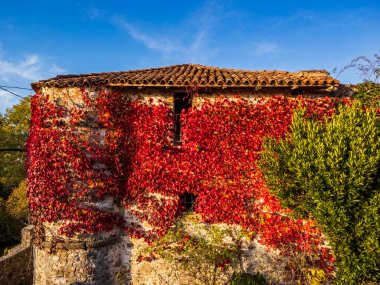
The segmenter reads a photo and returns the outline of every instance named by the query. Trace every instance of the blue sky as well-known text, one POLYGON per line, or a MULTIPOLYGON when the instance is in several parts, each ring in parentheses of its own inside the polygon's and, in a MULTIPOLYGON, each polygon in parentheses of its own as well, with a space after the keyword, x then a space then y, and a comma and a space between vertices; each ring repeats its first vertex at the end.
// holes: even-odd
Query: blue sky
MULTIPOLYGON (((372 58, 375 53, 380 53, 380 2, 367 0, 357 1, 299 1, 285 0, 279 1, 231 0, 221 1, 213 0, 120 1, 27 1, 1 0, 0 11, 0 85, 10 86, 29 87, 31 82, 61 74, 69 74, 127 70, 170 65, 190 62, 221 67, 256 70, 273 69, 295 71, 305 69, 325 69, 331 72, 334 68, 341 69, 357 56, 362 55, 372 58)), ((19 98, 0 90, 0 112, 18 102, 19 98)), ((355 83, 361 81, 357 74, 353 71, 341 74, 338 79, 345 83, 355 83)), ((25 97, 33 91, 12 89, 16 93, 25 97)))

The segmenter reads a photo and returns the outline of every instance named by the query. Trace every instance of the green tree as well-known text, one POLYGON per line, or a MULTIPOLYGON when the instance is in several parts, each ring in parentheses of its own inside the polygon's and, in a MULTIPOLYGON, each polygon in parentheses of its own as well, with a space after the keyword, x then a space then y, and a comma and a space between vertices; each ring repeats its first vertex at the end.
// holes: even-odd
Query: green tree
POLYGON ((287 138, 279 141, 267 140, 260 161, 260 166, 266 182, 269 188, 279 199, 283 205, 292 209, 301 216, 314 218, 327 236, 336 255, 338 268, 337 279, 337 284, 358 284, 371 281, 380 282, 380 129, 379 122, 373 110, 363 111, 363 106, 357 103, 352 106, 341 106, 338 114, 322 122, 304 118, 303 111, 296 112, 294 116, 291 131, 287 138))
POLYGON ((380 84, 377 84, 373 82, 364 82, 359 84, 358 84, 355 89, 355 93, 353 94, 353 98, 361 101, 365 106, 377 109, 380 109, 380 84))
MULTIPOLYGON (((30 117, 30 97, 26 97, 18 104, 9 109, 6 110, 5 114, 0 115, 0 148, 4 149, 13 148, 19 148, 24 149, 29 127, 30 117)), ((25 153, 21 152, 0 152, 0 197, 7 198, 13 189, 17 187, 22 180, 26 178, 25 165, 25 153)))
MULTIPOLYGON (((14 152, 2 151, 0 154, 0 255, 3 249, 18 242, 20 238, 20 231, 27 223, 27 216, 26 187, 25 176, 26 178, 25 163, 25 152, 14 152)), ((0 114, 0 149, 6 149, 13 148, 24 149, 29 127, 30 115, 30 97, 27 97, 18 104, 6 110, 5 114, 0 114)))

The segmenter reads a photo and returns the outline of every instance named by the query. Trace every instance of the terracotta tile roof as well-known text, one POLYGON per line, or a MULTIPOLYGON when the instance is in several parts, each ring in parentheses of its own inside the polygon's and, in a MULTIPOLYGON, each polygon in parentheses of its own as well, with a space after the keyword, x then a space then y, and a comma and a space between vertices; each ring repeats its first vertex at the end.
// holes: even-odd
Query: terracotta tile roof
POLYGON ((339 81, 329 76, 327 72, 322 70, 316 70, 293 72, 279 71, 275 70, 271 71, 267 70, 255 71, 230 69, 213 67, 194 64, 183 64, 159 68, 155 68, 118 72, 97 73, 74 75, 59 75, 53 78, 32 83, 32 88, 37 89, 43 87, 65 87, 74 86, 79 87, 92 85, 115 86, 133 86, 182 87, 195 85, 201 87, 218 87, 222 86, 229 87, 296 87, 300 86, 305 87, 330 87, 339 85, 339 81))

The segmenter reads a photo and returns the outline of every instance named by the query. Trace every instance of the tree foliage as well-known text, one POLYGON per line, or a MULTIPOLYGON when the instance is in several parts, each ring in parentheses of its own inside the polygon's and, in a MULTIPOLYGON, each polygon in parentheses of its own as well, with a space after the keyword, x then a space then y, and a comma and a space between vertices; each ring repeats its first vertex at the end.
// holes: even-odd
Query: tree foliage
POLYGON ((380 77, 380 55, 375 54, 373 59, 365 56, 359 56, 353 59, 350 64, 347 65, 339 71, 338 76, 348 70, 353 69, 356 71, 362 80, 362 82, 353 87, 354 91, 353 98, 358 100, 362 102, 366 107, 371 107, 376 109, 380 109, 380 85, 379 81, 380 77))
POLYGON ((23 225, 27 224, 28 220, 28 205, 26 195, 26 180, 22 180, 24 181, 21 181, 18 187, 13 190, 11 194, 8 198, 6 202, 6 209, 9 215, 18 220, 23 225))
POLYGON ((26 182, 27 181, 23 180, 18 187, 13 190, 11 194, 6 201, 2 199, 0 201, 0 249, 14 244, 20 241, 21 233, 21 229, 28 224, 28 206, 26 196, 26 182))
POLYGON ((2 250, 7 247, 15 244, 20 241, 21 229, 28 224, 28 208, 26 196, 26 183, 24 179, 20 184, 11 194, 7 200, 0 198, 0 255, 2 254, 2 250))
POLYGON ((331 243, 337 258, 338 273, 337 278, 339 284, 358 284, 362 281, 380 281, 380 145, 380 127, 374 111, 369 109, 365 110, 359 103, 354 105, 341 107, 338 114, 329 119, 319 120, 305 119, 303 110, 295 113, 289 135, 284 139, 277 141, 270 139, 266 141, 260 161, 260 165, 266 182, 271 192, 278 197, 283 206, 293 209, 301 216, 314 218, 321 227, 331 243))
MULTIPOLYGON (((25 148, 26 139, 28 134, 30 118, 30 97, 27 97, 18 104, 9 109, 6 110, 5 114, 0 115, 0 148, 6 149, 11 148, 25 148)), ((13 189, 17 187, 22 180, 26 178, 25 163, 25 154, 22 152, 0 152, 0 196, 6 199, 13 189)))
POLYGON ((355 87, 355 91, 353 95, 353 98, 358 100, 362 102, 366 107, 370 107, 375 109, 380 110, 380 84, 378 84, 371 82, 364 82, 359 84, 355 87))
MULTIPOLYGON (((12 245, 20 240, 20 231, 27 223, 28 209, 26 197, 26 184, 25 179, 26 175, 25 166, 25 153, 19 152, 2 151, 0 154, 0 229, 0 249, 12 245)), ((30 117, 30 97, 27 97, 18 104, 7 110, 4 114, 0 114, 0 148, 5 149, 15 148, 24 149, 26 140, 28 134, 30 117)))

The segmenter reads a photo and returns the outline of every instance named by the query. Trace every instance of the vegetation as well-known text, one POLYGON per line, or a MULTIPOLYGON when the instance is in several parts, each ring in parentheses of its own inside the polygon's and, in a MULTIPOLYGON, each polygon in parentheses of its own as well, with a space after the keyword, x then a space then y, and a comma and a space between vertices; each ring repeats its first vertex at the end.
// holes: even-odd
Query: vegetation
POLYGON ((20 237, 21 229, 28 224, 28 208, 26 196, 26 183, 24 179, 20 184, 12 193, 6 201, 0 197, 0 256, 6 247, 10 246, 20 241, 20 237))
POLYGON ((324 270, 310 262, 310 255, 295 251, 281 257, 281 262, 276 266, 277 261, 266 261, 270 269, 263 273, 257 268, 253 268, 251 263, 246 261, 251 259, 246 255, 252 239, 252 233, 248 233, 239 226, 220 224, 211 224, 203 222, 199 214, 191 212, 179 217, 176 222, 164 236, 142 250, 137 262, 147 261, 151 262, 159 258, 164 260, 170 265, 167 276, 171 276, 167 281, 164 276, 159 275, 163 283, 172 285, 174 278, 180 281, 184 278, 193 284, 213 284, 254 285, 279 284, 285 282, 291 284, 309 284, 313 285, 330 284, 330 276, 324 270), (275 274, 270 272, 275 268, 279 271, 275 274))
POLYGON ((371 107, 376 109, 380 109, 380 86, 379 82, 380 78, 380 55, 375 54, 373 59, 365 56, 359 56, 353 59, 350 63, 340 70, 337 76, 347 71, 347 70, 354 69, 362 79, 362 83, 358 84, 354 87, 355 91, 352 97, 360 101, 367 107, 371 107))
MULTIPOLYGON (((16 152, 2 151, 0 154, 0 256, 6 247, 18 242, 20 239, 20 230, 27 224, 28 216, 28 209, 26 197, 26 183, 25 179, 26 175, 25 166, 25 153, 21 151, 16 152)), ((24 149, 29 127, 30 113, 30 97, 27 97, 18 104, 7 110, 5 114, 0 114, 0 149, 6 149, 15 148, 20 149, 24 149)))
POLYGON ((371 281, 380 282, 380 146, 380 127, 375 111, 370 109, 364 110, 361 104, 356 103, 351 106, 341 106, 337 115, 322 120, 304 119, 304 112, 300 111, 295 113, 290 131, 286 138, 278 140, 267 139, 260 161, 260 166, 266 182, 271 192, 277 196, 283 206, 291 208, 300 216, 314 218, 327 236, 336 255, 338 271, 336 278, 338 284, 357 284, 371 281))
POLYGON ((260 274, 259 273, 253 274, 243 273, 239 273, 241 274, 234 274, 231 281, 231 285, 267 285, 268 283, 264 277, 260 274))
POLYGON ((11 194, 8 198, 6 202, 6 212, 14 218, 20 221, 20 222, 27 223, 28 217, 28 205, 26 197, 26 180, 22 180, 24 181, 21 181, 18 187, 13 190, 11 194))
MULTIPOLYGON (((29 129, 30 115, 30 97, 27 97, 18 104, 7 110, 5 114, 0 114, 0 148, 4 149, 13 148, 17 148, 24 149, 29 129)), ((21 152, 0 152, 0 197, 7 199, 13 189, 17 187, 21 181, 25 179, 26 175, 25 166, 25 153, 21 152)))
POLYGON ((8 231, 8 225, 9 217, 7 211, 6 213, 5 203, 4 198, 3 200, 0 196, 0 244, 5 242, 9 240, 8 231))
POLYGON ((355 89, 356 89, 354 95, 353 93, 353 98, 358 100, 362 102, 366 107, 369 107, 374 108, 380 110, 380 84, 378 84, 371 82, 365 82, 358 84, 355 89))
POLYGON ((225 284, 232 281, 232 284, 266 284, 264 283, 244 283, 244 280, 249 280, 249 275, 244 270, 242 262, 242 242, 250 239, 247 235, 240 227, 234 227, 203 223, 200 216, 194 213, 189 213, 178 219, 175 224, 164 237, 156 241, 150 246, 146 248, 138 260, 145 260, 150 261, 158 257, 162 258, 169 263, 180 279, 184 276, 194 284, 204 284, 208 285, 225 284))

